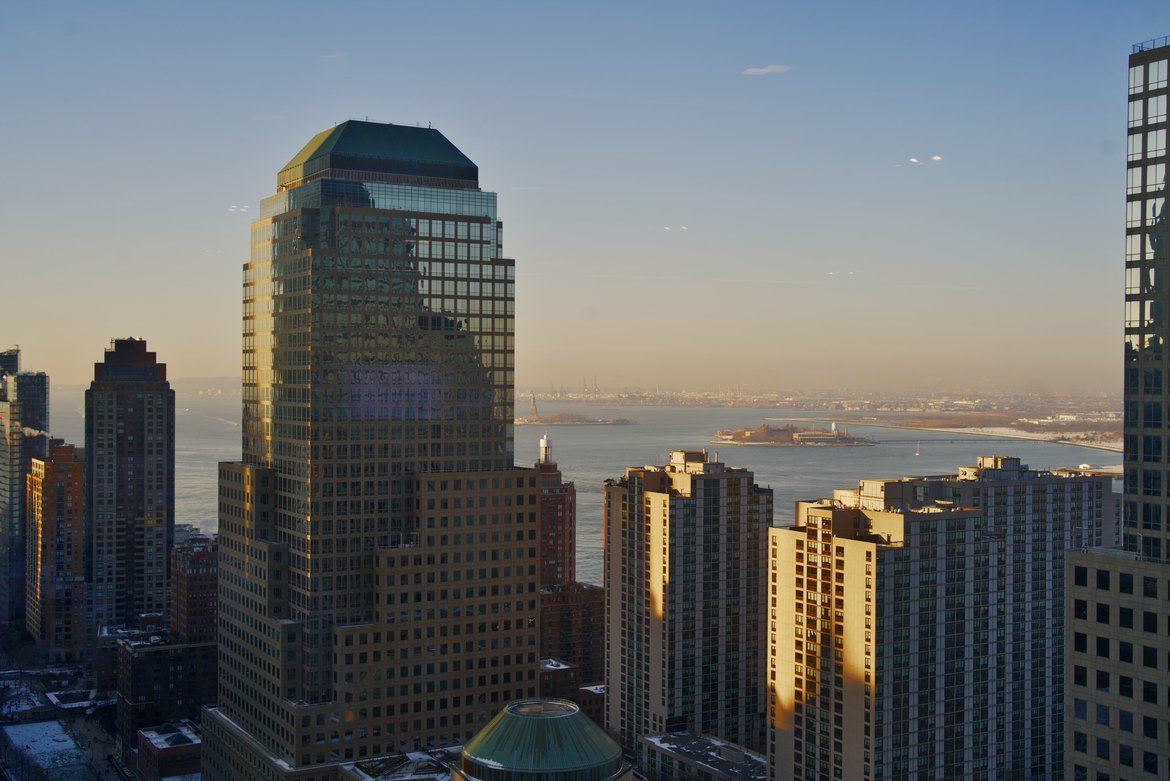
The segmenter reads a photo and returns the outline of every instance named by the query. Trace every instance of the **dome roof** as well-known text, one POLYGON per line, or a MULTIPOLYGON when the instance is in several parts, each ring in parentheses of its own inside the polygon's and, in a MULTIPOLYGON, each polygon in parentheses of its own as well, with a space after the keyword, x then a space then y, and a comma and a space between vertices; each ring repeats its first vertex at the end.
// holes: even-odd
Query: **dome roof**
POLYGON ((463 749, 462 770, 466 776, 483 781, 531 778, 555 778, 567 781, 606 781, 619 777, 629 769, 622 757, 620 746, 612 739, 572 702, 552 699, 530 699, 513 702, 504 707, 463 749))

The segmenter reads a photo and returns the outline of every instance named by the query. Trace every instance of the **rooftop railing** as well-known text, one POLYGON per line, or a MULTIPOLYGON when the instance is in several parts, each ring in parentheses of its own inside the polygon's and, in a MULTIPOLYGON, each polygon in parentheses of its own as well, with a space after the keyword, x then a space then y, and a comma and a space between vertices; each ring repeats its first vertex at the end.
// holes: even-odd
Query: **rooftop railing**
POLYGON ((1165 36, 1153 39, 1132 45, 1132 53, 1138 53, 1163 47, 1170 46, 1170 36, 1165 36))

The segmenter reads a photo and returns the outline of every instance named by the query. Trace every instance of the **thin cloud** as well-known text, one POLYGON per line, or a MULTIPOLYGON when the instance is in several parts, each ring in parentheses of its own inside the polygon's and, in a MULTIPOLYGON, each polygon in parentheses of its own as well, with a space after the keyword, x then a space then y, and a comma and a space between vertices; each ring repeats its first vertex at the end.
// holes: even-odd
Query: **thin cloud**
POLYGON ((791 70, 791 65, 774 64, 770 64, 762 67, 750 67, 742 71, 742 75, 755 76, 761 76, 776 73, 784 73, 791 70))
POLYGON ((348 52, 340 51, 336 51, 320 55, 320 59, 327 60, 335 60, 347 58, 350 54, 348 52))

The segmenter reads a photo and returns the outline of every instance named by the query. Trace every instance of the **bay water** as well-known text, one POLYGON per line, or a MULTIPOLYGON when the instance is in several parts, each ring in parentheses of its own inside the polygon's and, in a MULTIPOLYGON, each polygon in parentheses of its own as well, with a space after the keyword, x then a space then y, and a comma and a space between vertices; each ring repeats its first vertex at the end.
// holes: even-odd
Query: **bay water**
MULTIPOLYGON (((525 425, 516 427, 515 462, 524 467, 538 459, 540 438, 547 434, 552 441, 552 452, 566 480, 574 482, 577 490, 578 579, 599 584, 602 570, 602 512, 604 480, 623 476, 626 467, 664 463, 671 449, 705 449, 728 465, 753 471, 756 483, 773 488, 776 525, 791 523, 795 501, 830 496, 833 489, 855 487, 859 479, 955 473, 960 466, 974 465, 979 455, 1017 456, 1035 469, 1081 465, 1114 466, 1121 463, 1121 454, 1078 446, 948 433, 848 425, 849 434, 875 438, 880 444, 870 447, 790 447, 738 446, 715 442, 716 430, 760 425, 767 418, 826 418, 826 412, 753 408, 604 406, 546 402, 539 405, 542 416, 569 413, 589 418, 630 419, 636 425, 525 425)), ((176 522, 193 524, 208 532, 216 531, 217 463, 241 458, 239 394, 176 384, 176 522)), ((53 387, 51 433, 81 447, 84 442, 83 387, 53 387)))

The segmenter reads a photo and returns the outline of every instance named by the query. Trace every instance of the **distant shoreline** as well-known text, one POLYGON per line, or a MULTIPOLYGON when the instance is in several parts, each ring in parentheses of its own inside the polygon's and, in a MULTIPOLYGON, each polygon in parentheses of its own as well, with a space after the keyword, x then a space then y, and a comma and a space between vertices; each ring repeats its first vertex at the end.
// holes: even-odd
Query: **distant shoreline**
POLYGON ((1123 449, 1120 444, 1092 443, 1051 437, 1041 434, 1031 434, 998 429, 993 431, 976 428, 941 428, 892 423, 885 423, 866 420, 847 420, 839 418, 766 418, 766 420, 784 421, 793 420, 805 420, 822 423, 845 423, 860 426, 894 429, 926 431, 946 434, 980 436, 990 438, 1009 439, 1075 446, 1110 452, 1121 453, 1123 449))

